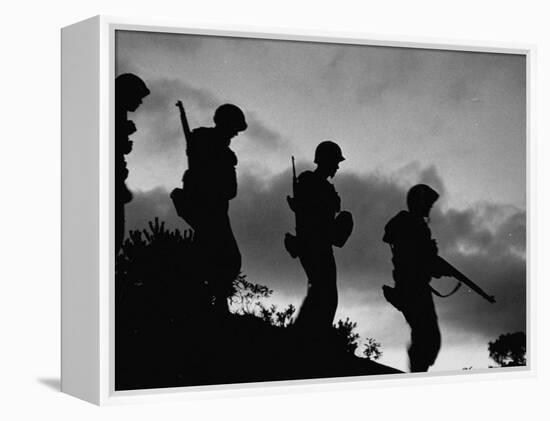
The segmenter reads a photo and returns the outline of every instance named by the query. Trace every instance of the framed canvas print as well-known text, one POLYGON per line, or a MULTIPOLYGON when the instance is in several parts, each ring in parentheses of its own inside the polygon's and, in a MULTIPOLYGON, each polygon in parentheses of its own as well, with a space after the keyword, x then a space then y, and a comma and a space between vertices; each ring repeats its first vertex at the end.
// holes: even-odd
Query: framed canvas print
POLYGON ((304 33, 285 34, 225 28, 182 28, 172 24, 97 17, 62 29, 62 260, 62 391, 98 404, 249 388, 388 379, 401 383, 417 377, 496 375, 532 372, 528 227, 528 163, 531 47, 445 44, 304 33))

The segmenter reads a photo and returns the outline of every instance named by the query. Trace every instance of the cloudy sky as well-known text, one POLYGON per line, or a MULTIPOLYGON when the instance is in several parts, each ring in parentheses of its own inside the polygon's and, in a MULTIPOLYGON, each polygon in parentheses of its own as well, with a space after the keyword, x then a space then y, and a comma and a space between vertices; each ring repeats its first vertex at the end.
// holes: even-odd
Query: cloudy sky
MULTIPOLYGON (((132 136, 134 151, 127 157, 130 173, 127 183, 136 196, 126 208, 128 228, 144 228, 147 221, 158 215, 172 227, 185 228, 185 223, 177 217, 167 194, 180 183, 186 160, 176 100, 183 100, 191 127, 211 126, 214 109, 227 101, 240 106, 246 115, 250 128, 233 140, 232 147, 238 156, 239 195, 231 203, 232 224, 243 256, 243 272, 253 281, 267 285, 275 291, 272 302, 282 307, 290 303, 299 306, 305 294, 306 279, 300 264, 287 255, 282 243, 284 233, 293 229, 293 217, 284 199, 291 191, 290 155, 296 156, 298 172, 311 168, 315 146, 324 139, 339 142, 347 159, 333 181, 345 208, 353 212, 356 228, 344 249, 336 249, 340 300, 337 318, 349 317, 356 322, 362 338, 373 337, 383 344, 382 363, 406 370, 409 330, 401 314, 383 300, 381 285, 391 283, 391 253, 381 239, 385 223, 403 207, 407 189, 420 181, 431 185, 443 195, 432 213, 431 226, 442 255, 498 299, 493 306, 464 288, 450 298, 436 300, 444 344, 433 370, 453 370, 465 367, 485 368, 489 365, 487 343, 503 333, 525 330, 526 312, 526 152, 526 77, 524 56, 512 55, 181 35, 128 31, 116 33, 116 74, 131 72, 143 78, 152 92, 132 117, 139 131, 132 136)), ((442 290, 450 290, 455 283, 448 278, 432 282, 442 290)))

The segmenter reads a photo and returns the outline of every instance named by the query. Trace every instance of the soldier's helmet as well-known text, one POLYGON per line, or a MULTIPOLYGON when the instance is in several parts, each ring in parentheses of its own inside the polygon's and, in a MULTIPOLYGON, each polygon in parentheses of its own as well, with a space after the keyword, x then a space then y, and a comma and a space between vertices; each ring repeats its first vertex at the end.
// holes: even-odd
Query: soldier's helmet
POLYGON ((239 132, 243 131, 247 129, 247 125, 244 114, 240 108, 232 104, 223 104, 216 109, 214 116, 214 122, 216 126, 233 129, 239 132))
POLYGON ((314 163, 318 164, 325 163, 337 163, 346 159, 343 157, 341 148, 334 142, 330 141, 322 141, 317 147, 315 151, 314 163))
POLYGON ((432 188, 425 184, 417 184, 410 189, 407 194, 407 205, 409 209, 419 208, 417 207, 431 206, 438 200, 439 194, 432 188))
POLYGON ((150 92, 143 80, 134 74, 130 73, 126 73, 120 75, 116 78, 115 85, 116 94, 124 96, 131 95, 138 96, 142 98, 150 94, 150 92))

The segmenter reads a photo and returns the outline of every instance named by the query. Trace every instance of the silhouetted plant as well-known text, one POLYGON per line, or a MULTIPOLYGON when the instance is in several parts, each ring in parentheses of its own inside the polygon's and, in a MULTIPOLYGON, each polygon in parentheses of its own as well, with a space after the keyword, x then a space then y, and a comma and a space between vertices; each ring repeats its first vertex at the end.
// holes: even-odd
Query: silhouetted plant
POLYGON ((160 223, 157 217, 154 222, 148 221, 149 230, 134 230, 129 232, 128 238, 124 241, 121 253, 117 256, 116 263, 116 270, 117 280, 129 276, 133 279, 130 280, 140 284, 151 275, 156 279, 160 273, 164 273, 164 270, 158 270, 158 267, 154 267, 154 273, 151 273, 151 265, 161 263, 169 263, 169 267, 173 265, 174 260, 185 260, 189 268, 192 255, 192 251, 191 247, 193 240, 191 231, 186 230, 183 234, 177 229, 171 231, 166 229, 164 221, 160 223))
POLYGON ((526 359, 525 355, 526 351, 526 336, 524 332, 518 332, 514 333, 501 334, 494 342, 489 342, 489 355, 500 367, 522 366, 526 365, 526 359))
POLYGON ((237 306, 235 313, 243 315, 252 315, 261 319, 265 322, 273 326, 282 327, 287 327, 291 324, 296 309, 291 303, 283 310, 279 312, 276 305, 267 306, 261 301, 269 298, 273 292, 269 287, 259 284, 253 283, 247 280, 245 274, 239 274, 233 285, 233 294, 230 298, 231 304, 237 306))
POLYGON ((365 340, 363 354, 367 359, 372 360, 378 360, 383 354, 381 350, 380 351, 381 345, 381 344, 372 338, 368 338, 365 340))
POLYGON ((243 315, 256 315, 263 310, 263 306, 260 300, 269 298, 273 292, 273 291, 266 286, 249 282, 244 274, 239 274, 233 284, 233 291, 230 299, 231 305, 238 305, 236 312, 243 315))
POLYGON ((337 337, 342 343, 344 348, 347 353, 354 354, 358 346, 358 339, 361 336, 353 331, 357 327, 357 323, 351 321, 348 316, 345 321, 339 320, 333 327, 335 330, 337 337))
POLYGON ((128 237, 124 242, 116 261, 116 281, 117 313, 126 316, 130 313, 139 313, 140 317, 142 313, 155 311, 154 315, 161 314, 191 312, 196 310, 199 306, 208 306, 211 300, 204 284, 197 275, 195 252, 193 245, 192 231, 167 230, 165 223, 156 218, 148 223, 148 229, 130 231, 128 237))
MULTIPOLYGON (((345 351, 350 354, 354 355, 359 345, 360 335, 355 332, 358 323, 351 321, 348 316, 345 321, 340 319, 333 327, 336 334, 336 340, 340 342, 345 351)), ((382 355, 381 344, 372 338, 366 338, 364 345, 363 356, 370 360, 378 360, 382 355)))
POLYGON ((289 326, 292 322, 296 309, 295 308, 292 304, 289 304, 284 311, 277 311, 275 314, 275 324, 276 326, 285 327, 289 326))
POLYGON ((294 306, 290 304, 282 311, 277 311, 277 306, 273 305, 267 307, 260 303, 260 310, 259 317, 263 320, 271 325, 279 327, 288 327, 292 323, 294 315, 296 310, 294 306))

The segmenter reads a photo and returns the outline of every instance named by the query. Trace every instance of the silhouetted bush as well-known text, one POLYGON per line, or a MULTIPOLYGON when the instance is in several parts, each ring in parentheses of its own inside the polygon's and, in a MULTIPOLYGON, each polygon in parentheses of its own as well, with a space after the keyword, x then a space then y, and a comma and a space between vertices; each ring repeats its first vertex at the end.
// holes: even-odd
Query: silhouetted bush
POLYGON ((357 323, 353 322, 347 317, 345 321, 339 320, 333 327, 336 333, 336 336, 340 342, 341 341, 343 348, 346 352, 353 355, 358 347, 358 342, 357 342, 360 337, 361 336, 353 331, 357 327, 357 323))
POLYGON ((363 355, 368 359, 371 360, 378 360, 383 354, 380 348, 381 348, 381 344, 374 339, 372 338, 366 338, 364 345, 363 355))
POLYGON ((500 367, 525 366, 526 364, 526 336, 524 332, 517 332, 515 333, 509 333, 500 335, 494 342, 489 342, 489 355, 500 367))
POLYGON ((233 284, 232 293, 230 300, 232 307, 236 307, 236 313, 244 315, 257 315, 257 313, 262 307, 262 300, 270 297, 273 292, 272 290, 265 286, 249 282, 244 274, 239 274, 233 284))

